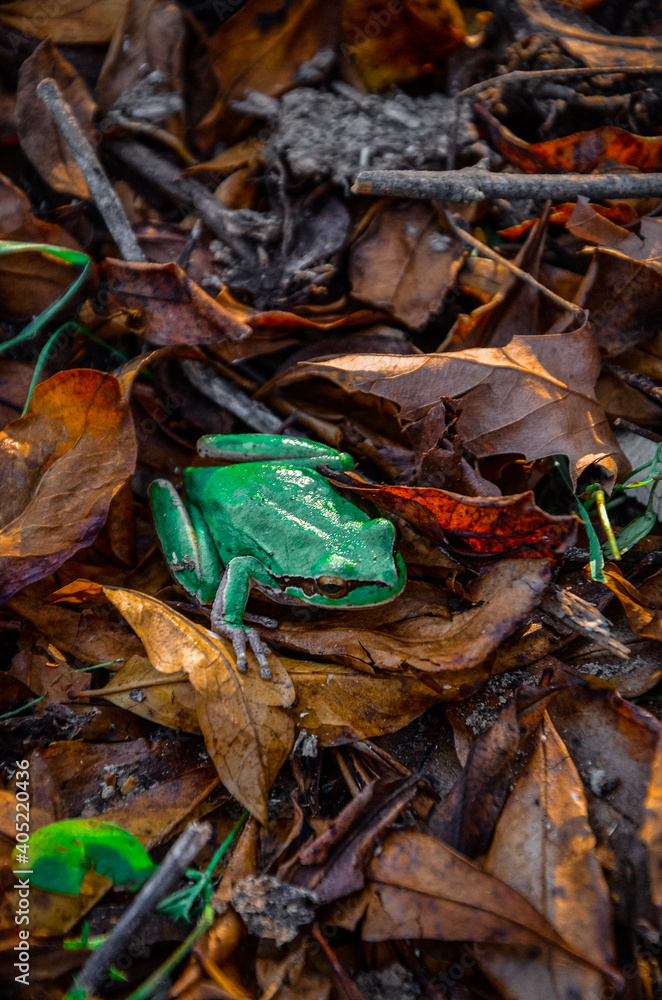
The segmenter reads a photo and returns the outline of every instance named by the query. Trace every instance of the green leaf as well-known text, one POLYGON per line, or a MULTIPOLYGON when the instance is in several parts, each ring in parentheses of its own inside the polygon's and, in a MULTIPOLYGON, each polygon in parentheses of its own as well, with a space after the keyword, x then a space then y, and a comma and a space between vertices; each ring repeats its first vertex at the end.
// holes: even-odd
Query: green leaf
POLYGON ((575 497, 579 513, 588 536, 590 555, 590 568, 592 579, 599 582, 604 582, 605 578, 603 573, 604 561, 604 557, 599 539, 586 509, 579 499, 575 497))
POLYGON ((30 839, 30 883, 41 889, 71 895, 79 894, 84 875, 93 868, 98 874, 110 878, 113 883, 136 887, 152 874, 156 868, 145 849, 135 837, 114 824, 94 819, 73 819, 53 823, 32 833, 30 839))
MULTIPOLYGON (((653 529, 657 520, 657 516, 653 506, 656 490, 660 480, 656 478, 652 478, 642 483, 637 482, 625 484, 623 490, 645 485, 650 481, 652 484, 645 512, 627 524, 616 536, 616 540, 620 554, 624 553, 646 537, 653 529)), ((654 458, 647 464, 650 468, 650 476, 655 477, 659 474, 662 454, 662 443, 657 448, 654 458)), ((634 475, 647 466, 643 466, 630 474, 634 475)), ((604 544, 602 548, 605 555, 610 555, 604 544)))
POLYGON ((19 252, 43 252, 59 258, 77 266, 83 267, 88 263, 89 259, 88 255, 82 252, 71 249, 48 244, 42 244, 30 242, 0 240, 0 254, 5 254, 19 252))
POLYGON ((91 261, 88 255, 81 252, 61 247, 35 243, 0 240, 0 255, 19 252, 37 252, 46 253, 82 269, 80 274, 66 291, 28 324, 19 334, 0 345, 1 353, 37 335, 54 317, 61 310, 72 301, 87 280, 91 270, 91 261))

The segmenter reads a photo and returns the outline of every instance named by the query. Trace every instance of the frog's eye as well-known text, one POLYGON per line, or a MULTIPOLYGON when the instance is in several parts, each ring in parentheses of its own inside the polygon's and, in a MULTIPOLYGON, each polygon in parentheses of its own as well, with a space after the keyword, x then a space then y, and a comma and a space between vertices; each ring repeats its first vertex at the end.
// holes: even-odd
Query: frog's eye
POLYGON ((338 598, 343 597, 347 593, 348 587, 347 581, 339 577, 327 576, 321 576, 316 580, 318 591, 322 594, 332 597, 338 598))

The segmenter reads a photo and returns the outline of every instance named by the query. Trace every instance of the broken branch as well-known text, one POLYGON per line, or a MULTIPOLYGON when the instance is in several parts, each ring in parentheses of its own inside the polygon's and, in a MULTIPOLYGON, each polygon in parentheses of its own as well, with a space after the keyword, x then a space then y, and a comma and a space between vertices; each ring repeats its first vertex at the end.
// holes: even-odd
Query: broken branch
POLYGON ((96 205, 116 243, 121 256, 128 261, 145 262, 146 259, 127 218, 121 203, 110 183, 92 146, 77 120, 69 104, 65 101, 55 80, 47 78, 39 83, 36 89, 37 95, 49 112, 67 145, 72 156, 83 175, 96 205))
POLYGON ((492 172, 480 167, 471 167, 443 172, 430 171, 388 170, 361 171, 351 189, 354 194, 387 196, 460 202, 480 201, 489 198, 504 198, 512 200, 531 198, 559 201, 574 200, 580 195, 599 200, 662 196, 662 173, 632 174, 584 174, 572 173, 550 174, 523 174, 492 172))

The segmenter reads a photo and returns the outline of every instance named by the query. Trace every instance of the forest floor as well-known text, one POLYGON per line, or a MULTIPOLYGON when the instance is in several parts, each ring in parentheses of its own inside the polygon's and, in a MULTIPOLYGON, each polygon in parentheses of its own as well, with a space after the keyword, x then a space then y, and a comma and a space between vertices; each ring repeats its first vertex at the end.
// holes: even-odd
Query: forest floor
POLYGON ((492 0, 478 9, 450 0, 197 0, 186 7, 167 0, 14 0, 0 3, 0 770, 0 982, 9 1000, 500 1000, 651 1000, 662 997, 662 497, 662 14, 653 0, 492 0), (245 464, 195 491, 201 469, 230 462, 231 438, 215 457, 201 436, 239 434, 273 463, 262 472, 245 464), (259 435, 286 436, 288 449, 319 448, 310 466, 290 472, 280 443, 259 435), (228 597, 222 622, 212 604, 217 589, 228 597), (250 636, 246 670, 236 636, 250 636))

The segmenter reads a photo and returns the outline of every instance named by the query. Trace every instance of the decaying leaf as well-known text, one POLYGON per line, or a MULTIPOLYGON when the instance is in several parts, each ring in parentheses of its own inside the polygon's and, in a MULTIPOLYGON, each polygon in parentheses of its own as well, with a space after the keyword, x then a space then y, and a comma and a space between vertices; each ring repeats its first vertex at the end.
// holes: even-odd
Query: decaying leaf
MULTIPOLYGON (((591 203, 586 206, 595 214, 621 226, 634 221, 637 217, 635 209, 626 202, 621 202, 608 206, 591 203)), ((550 224, 562 225, 568 223, 579 204, 588 200, 580 196, 576 203, 568 202, 554 206, 550 213, 549 220, 550 224)), ((497 234, 506 239, 520 239, 526 231, 536 224, 537 219, 529 219, 521 223, 499 230, 497 234)))
POLYGON ((98 80, 96 91, 101 112, 120 114, 123 118, 162 126, 179 139, 184 139, 188 120, 194 125, 210 107, 216 95, 217 86, 212 68, 204 58, 205 42, 202 31, 187 10, 163 0, 129 0, 122 20, 118 25, 98 80))
POLYGON ((625 579, 618 567, 614 564, 608 564, 605 568, 605 584, 618 599, 626 612, 631 629, 637 635, 662 640, 662 580, 659 572, 650 577, 638 588, 625 579))
POLYGON ((142 321, 145 339, 160 345, 213 343, 228 337, 237 341, 250 334, 250 328, 235 318, 194 282, 189 279, 186 274, 176 263, 160 264, 128 262, 107 258, 100 269, 100 277, 108 291, 122 308, 135 310, 142 321))
POLYGON ((390 85, 406 83, 428 73, 441 73, 447 55, 464 41, 466 31, 462 14, 455 0, 432 0, 426 3, 421 0, 389 0, 348 0, 343 6, 342 37, 363 83, 371 91, 386 90, 390 85))
POLYGON ((384 207, 373 216, 366 230, 353 245, 350 256, 349 273, 353 294, 356 298, 386 311, 413 329, 422 328, 439 309, 460 265, 462 246, 458 240, 442 230, 435 210, 423 201, 384 207))
POLYGON ((263 631, 263 635, 309 656, 323 657, 363 671, 421 671, 443 701, 466 697, 485 676, 485 661, 503 639, 512 633, 536 604, 552 575, 548 560, 503 560, 478 580, 472 596, 479 604, 452 615, 446 606, 452 594, 430 586, 410 584, 402 595, 390 603, 360 612, 353 611, 318 620, 313 627, 306 623, 281 622, 276 629, 263 631))
POLYGON ((594 963, 593 969, 555 948, 532 958, 520 949, 483 948, 480 957, 481 968, 497 987, 522 1000, 536 995, 562 999, 575 993, 584 997, 599 997, 605 982, 595 968, 614 966, 614 950, 611 934, 611 911, 607 886, 595 852, 595 839, 588 822, 586 801, 581 780, 549 717, 545 714, 537 735, 536 747, 526 769, 513 788, 500 819, 486 861, 487 870, 516 889, 537 908, 576 951, 594 963))
POLYGON ((23 149, 39 173, 55 191, 78 198, 88 198, 90 194, 86 180, 51 117, 36 94, 36 87, 45 77, 55 80, 87 138, 94 144, 95 134, 93 119, 96 106, 85 83, 53 45, 53 39, 44 40, 22 65, 17 94, 16 113, 18 131, 23 149))
POLYGON ((367 870, 370 883, 365 895, 367 902, 361 933, 364 940, 376 941, 409 937, 442 940, 457 940, 525 946, 530 949, 552 948, 585 963, 588 967, 611 973, 603 962, 581 954, 572 942, 565 940, 543 914, 515 889, 434 838, 422 833, 410 830, 389 833, 379 854, 372 858, 367 870))
POLYGON ((562 681, 558 687, 518 688, 516 697, 504 706, 494 724, 476 739, 470 748, 462 771, 455 784, 443 801, 433 808, 428 818, 428 829, 450 846, 471 857, 483 854, 489 846, 502 808, 511 787, 513 772, 524 766, 530 749, 526 741, 540 723, 548 703, 558 691, 573 682, 562 681))
POLYGON ((238 672, 226 642, 204 628, 194 624, 156 599, 139 593, 117 588, 104 588, 107 597, 120 611, 142 639, 152 664, 164 673, 186 671, 197 695, 198 718, 205 741, 220 776, 227 788, 263 823, 267 822, 268 792, 275 777, 292 748, 294 740, 294 720, 285 710, 293 704, 295 694, 291 679, 278 660, 272 663, 273 679, 263 680, 254 660, 246 673, 238 672))
POLYGON ((578 304, 589 309, 596 342, 606 355, 618 355, 634 345, 644 342, 656 335, 659 328, 657 317, 662 301, 662 261, 655 259, 639 260, 618 249, 595 247, 590 264, 575 297, 578 304))
POLYGON ((33 0, 13 0, 0 8, 0 22, 15 32, 21 32, 40 39, 50 38, 56 43, 68 45, 102 45, 109 42, 123 14, 127 0, 92 0, 88 3, 80 0, 60 0, 56 9, 47 12, 35 7, 33 0))
POLYGON ((112 497, 135 467, 136 441, 131 416, 117 379, 105 373, 86 369, 74 369, 59 373, 36 387, 25 415, 7 426, 0 436, 0 476, 6 485, 0 505, 0 565, 2 569, 0 600, 6 600, 28 583, 48 575, 79 549, 91 544, 105 521, 112 497))
POLYGON ((625 468, 624 458, 594 393, 600 358, 590 333, 584 329, 568 334, 515 338, 503 348, 474 349, 447 354, 406 357, 371 355, 351 355, 329 361, 303 363, 279 380, 281 386, 316 376, 330 380, 350 393, 368 393, 397 403, 401 422, 405 425, 422 417, 444 397, 462 398, 463 406, 457 425, 466 446, 478 459, 497 454, 523 454, 528 461, 560 453, 568 455, 573 482, 591 463, 601 466, 607 474, 607 483, 613 483, 618 469, 625 468), (574 359, 570 369, 566 363, 569 355, 574 359))
POLYGON ((650 137, 635 135, 623 129, 609 125, 586 132, 579 132, 561 138, 535 143, 528 143, 520 139, 502 125, 482 107, 477 104, 476 109, 481 118, 486 122, 492 143, 508 161, 517 165, 526 173, 563 172, 589 173, 606 160, 636 167, 642 172, 659 170, 662 162, 662 137, 654 136, 650 137))
POLYGON ((474 564, 504 557, 551 559, 562 554, 566 547, 574 541, 575 524, 571 516, 551 516, 536 506, 532 493, 503 497, 465 497, 442 490, 424 487, 403 487, 387 485, 370 486, 354 473, 329 473, 329 479, 336 485, 374 503, 379 507, 405 520, 423 534, 442 545, 453 558, 474 564))

